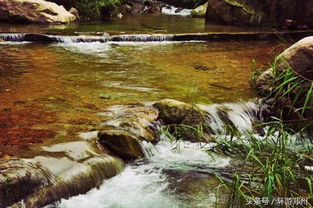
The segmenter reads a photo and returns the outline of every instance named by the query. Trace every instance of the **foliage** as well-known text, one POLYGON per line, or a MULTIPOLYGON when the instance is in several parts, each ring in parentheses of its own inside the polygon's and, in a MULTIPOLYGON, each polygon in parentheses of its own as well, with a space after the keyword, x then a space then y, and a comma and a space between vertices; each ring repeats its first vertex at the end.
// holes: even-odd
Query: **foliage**
POLYGON ((72 8, 70 7, 75 7, 78 11, 80 15, 83 19, 97 19, 103 16, 104 15, 108 15, 108 13, 114 13, 118 8, 122 0, 52 0, 52 1, 65 6, 68 9, 72 8))

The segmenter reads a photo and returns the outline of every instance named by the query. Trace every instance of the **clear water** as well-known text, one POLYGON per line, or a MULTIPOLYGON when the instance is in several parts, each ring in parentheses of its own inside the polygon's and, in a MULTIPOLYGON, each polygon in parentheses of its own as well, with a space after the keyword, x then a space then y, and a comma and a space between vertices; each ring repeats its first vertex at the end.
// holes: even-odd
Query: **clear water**
POLYGON ((271 50, 275 43, 267 42, 156 42, 139 43, 127 42, 119 43, 115 42, 101 43, 96 42, 92 43, 64 43, 47 45, 26 43, 22 44, 0 44, 0 109, 14 109, 0 112, 3 123, 11 123, 0 130, 11 133, 4 142, 11 147, 3 146, 2 152, 7 152, 13 154, 27 152, 29 150, 18 151, 12 148, 12 141, 25 141, 25 134, 35 127, 41 131, 39 136, 37 132, 29 133, 30 144, 41 140, 50 143, 72 140, 77 140, 77 133, 91 129, 100 122, 96 113, 102 108, 112 105, 151 101, 166 98, 171 98, 190 103, 194 102, 204 104, 245 101, 257 96, 250 84, 251 71, 253 66, 252 59, 256 60, 257 66, 264 64, 271 58, 271 50), (52 135, 53 140, 45 139, 47 134, 52 135))
MULTIPOLYGON (((83 22, 79 24, 61 25, 20 25, 16 24, 16 25, 1 23, 0 26, 0 32, 18 32, 41 33, 64 34, 88 34, 98 32, 106 32, 111 34, 150 33, 188 33, 211 32, 232 32, 255 31, 265 30, 260 28, 244 28, 228 26, 214 25, 206 25, 204 18, 194 18, 175 15, 138 15, 134 16, 126 16, 120 20, 109 22, 83 22)), ((172 10, 168 11, 172 13, 172 10)))

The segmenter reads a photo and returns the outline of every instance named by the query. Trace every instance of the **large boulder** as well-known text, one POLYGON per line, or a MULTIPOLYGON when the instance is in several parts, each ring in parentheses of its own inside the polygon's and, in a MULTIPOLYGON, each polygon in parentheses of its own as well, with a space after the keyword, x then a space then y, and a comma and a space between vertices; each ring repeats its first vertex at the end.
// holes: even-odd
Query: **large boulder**
POLYGON ((313 15, 313 0, 283 0, 279 1, 267 0, 220 0, 208 0, 208 6, 206 16, 206 21, 209 23, 217 23, 233 25, 252 26, 262 26, 267 25, 286 26, 290 28, 298 27, 301 28, 307 28, 313 25, 312 19, 313 15))
POLYGON ((259 11, 251 5, 251 2, 247 2, 243 0, 208 0, 208 6, 206 14, 206 21, 209 23, 217 23, 235 25, 259 25, 263 23, 265 18, 266 18, 262 10, 259 11))
POLYGON ((54 3, 42 0, 0 0, 0 19, 6 21, 22 22, 35 23, 46 23, 61 24, 73 22, 77 19, 74 15, 66 10, 63 6, 59 6, 54 3))
MULTIPOLYGON (((291 46, 278 56, 276 58, 273 66, 259 76, 255 84, 256 87, 262 95, 268 96, 278 109, 285 111, 284 118, 289 120, 308 119, 313 119, 313 110, 309 109, 313 106, 313 95, 310 97, 306 96, 312 86, 313 76, 313 36, 310 36, 303 39, 291 46), (281 80, 277 79, 282 76, 288 76, 291 81, 287 84, 283 84, 281 80), (309 108, 304 111, 300 109, 305 105, 309 108), (277 91, 278 86, 281 90, 277 91)), ((284 81, 288 81, 285 78, 284 81)))

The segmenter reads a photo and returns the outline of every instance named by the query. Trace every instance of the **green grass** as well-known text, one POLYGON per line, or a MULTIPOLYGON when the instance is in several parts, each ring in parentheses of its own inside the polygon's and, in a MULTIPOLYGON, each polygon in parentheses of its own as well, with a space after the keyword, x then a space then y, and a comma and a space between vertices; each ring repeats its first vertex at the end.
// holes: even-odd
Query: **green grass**
MULTIPOLYGON (((229 208, 262 207, 271 207, 266 204, 255 205, 254 199, 266 199, 271 203, 278 199, 282 199, 286 200, 300 197, 308 200, 308 205, 304 206, 288 206, 291 207, 309 207, 313 205, 313 173, 305 170, 305 166, 313 166, 313 145, 309 141, 305 132, 299 133, 278 121, 261 124, 259 127, 265 130, 265 135, 261 136, 257 134, 250 132, 241 133, 230 128, 226 128, 226 133, 214 137, 215 146, 205 149, 210 156, 215 154, 228 156, 232 158, 236 161, 233 167, 231 182, 219 175, 218 169, 215 174, 220 179, 222 186, 228 191, 229 195, 227 206, 229 208), (295 143, 293 138, 296 138, 297 146, 295 143)), ((164 131, 173 142, 179 144, 180 140, 184 140, 184 133, 181 134, 178 128, 176 132, 164 131)), ((204 135, 203 128, 198 128, 185 126, 187 130, 194 132, 200 136, 204 135)), ((204 144, 203 148, 207 148, 204 144)), ((272 207, 279 207, 274 205, 272 207)))
MULTIPOLYGON (((227 207, 237 208, 252 207, 267 207, 264 203, 257 206, 248 205, 248 202, 256 199, 266 198, 271 202, 275 199, 281 198, 286 199, 291 198, 302 197, 310 199, 311 207, 313 198, 312 185, 313 177, 312 173, 305 171, 303 167, 307 164, 313 165, 313 156, 312 147, 303 145, 296 148, 290 141, 291 138, 297 136, 299 140, 303 139, 302 135, 296 134, 291 129, 287 129, 284 125, 278 122, 274 122, 266 124, 268 129, 266 135, 261 140, 255 135, 251 133, 244 133, 237 139, 232 139, 228 137, 222 136, 216 138, 216 145, 211 151, 231 156, 242 162, 240 172, 235 171, 233 174, 232 183, 227 182, 222 179, 221 180, 224 185, 228 190, 230 194, 227 207)), ((292 207, 310 207, 309 206, 289 206, 292 207)))
MULTIPOLYGON (((313 122, 311 117, 313 109, 313 82, 304 78, 305 77, 300 76, 294 72, 286 60, 279 56, 277 56, 271 65, 271 71, 267 80, 266 85, 263 85, 260 91, 261 94, 266 95, 265 99, 273 101, 272 105, 276 114, 276 116, 285 122, 299 129, 307 128, 313 130, 313 122)), ((252 76, 252 80, 256 80, 260 73, 256 72, 252 76)))

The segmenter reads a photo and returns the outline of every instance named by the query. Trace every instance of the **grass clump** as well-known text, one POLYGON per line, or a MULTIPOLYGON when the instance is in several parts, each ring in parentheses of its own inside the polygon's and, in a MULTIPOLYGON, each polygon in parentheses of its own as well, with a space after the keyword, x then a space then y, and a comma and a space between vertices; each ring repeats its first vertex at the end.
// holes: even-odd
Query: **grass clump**
MULTIPOLYGON (((280 56, 277 56, 274 61, 271 65, 271 69, 262 82, 262 85, 260 91, 261 94, 266 95, 266 100, 270 101, 270 103, 276 113, 275 117, 279 118, 287 124, 295 127, 299 130, 309 129, 312 133, 313 127, 313 81, 310 80, 298 73, 293 70, 286 60, 280 56)), ((252 78, 254 81, 259 75, 253 75, 252 78)))
POLYGON ((244 133, 238 138, 231 138, 228 136, 221 136, 216 138, 216 145, 211 151, 229 155, 241 161, 240 170, 233 173, 232 183, 220 179, 229 192, 230 196, 226 207, 234 208, 255 207, 312 207, 313 203, 313 196, 312 187, 313 177, 312 172, 307 171, 306 166, 313 166, 313 159, 312 146, 304 144, 307 139, 303 139, 303 135, 296 134, 290 129, 278 122, 274 122, 267 124, 267 132, 262 138, 251 133, 244 133), (303 200, 301 205, 295 203, 296 199, 303 200), (303 141, 302 145, 297 145, 295 142, 303 141))

